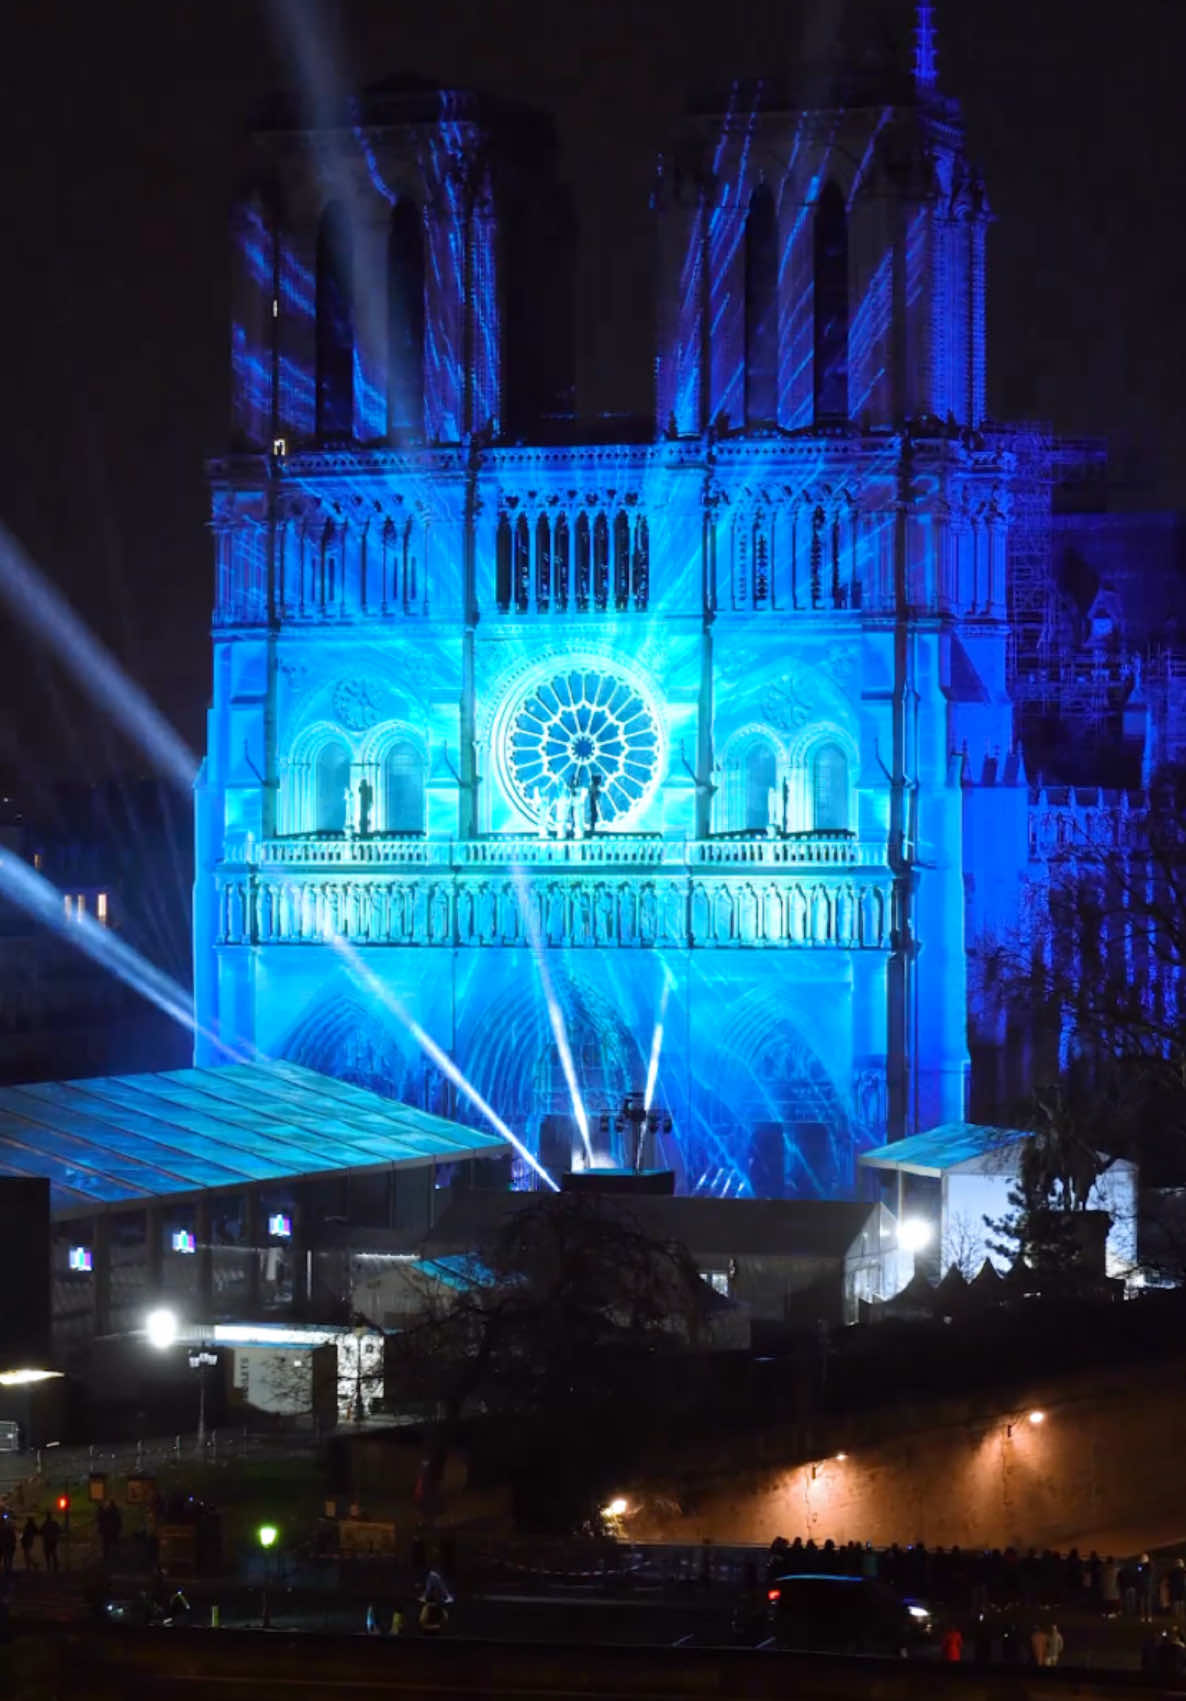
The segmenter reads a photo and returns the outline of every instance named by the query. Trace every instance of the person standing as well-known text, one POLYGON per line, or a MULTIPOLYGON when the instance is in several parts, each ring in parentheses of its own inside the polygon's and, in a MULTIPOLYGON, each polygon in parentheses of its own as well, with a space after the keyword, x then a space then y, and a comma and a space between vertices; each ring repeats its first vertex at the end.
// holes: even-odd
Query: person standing
POLYGON ((26 1571, 35 1568, 35 1561, 33 1557, 33 1550, 37 1540, 38 1528, 34 1518, 30 1515, 27 1519, 22 1531, 20 1540, 26 1571))
POLYGON ((1149 1553, 1143 1552, 1135 1568, 1137 1602, 1142 1623, 1153 1623, 1156 1598, 1156 1573, 1149 1553))
POLYGON ((58 1551, 60 1527, 50 1510, 46 1516, 41 1528, 41 1537, 46 1570, 55 1572, 59 1570, 58 1551))
POLYGON ((958 1663, 962 1661, 963 1638, 960 1629, 956 1626, 952 1625, 945 1631, 941 1640, 941 1655, 944 1662, 951 1663, 958 1663))
POLYGON ((1036 1667, 1044 1667, 1048 1664, 1049 1646, 1049 1637, 1046 1628, 1036 1625, 1031 1632, 1030 1642, 1032 1662, 1036 1667))
POLYGON ((1053 1668, 1059 1664, 1065 1645, 1065 1641, 1056 1623, 1051 1623, 1046 1632, 1047 1638, 1046 1665, 1053 1668))
POLYGON ((1113 1556, 1108 1556, 1103 1562, 1100 1572, 1100 1598, 1103 1615, 1109 1617, 1117 1615, 1121 1609, 1121 1596, 1120 1571, 1113 1556))

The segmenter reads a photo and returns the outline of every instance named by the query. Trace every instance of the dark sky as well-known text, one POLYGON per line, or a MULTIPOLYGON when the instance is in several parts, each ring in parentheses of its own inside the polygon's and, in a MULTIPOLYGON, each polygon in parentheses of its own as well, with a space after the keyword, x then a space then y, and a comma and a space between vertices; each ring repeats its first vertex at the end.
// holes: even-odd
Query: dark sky
MULTIPOLYGON (((277 0, 274 13, 250 0, 119 0, 115 6, 23 0, 7 20, 0 83, 0 516, 190 741, 200 748, 207 687, 210 576, 202 459, 224 445, 229 262, 226 236, 233 136, 247 112, 288 77, 272 23, 298 15, 293 0, 277 0)), ((1186 61, 1186 7, 1177 0, 1133 0, 1110 10, 1072 0, 940 0, 942 84, 964 102, 972 154, 981 162, 998 219, 990 245, 990 398, 998 417, 1047 417, 1065 432, 1112 434, 1129 504, 1186 506, 1183 178, 1186 150, 1180 66, 1186 61)), ((582 216, 582 402, 586 411, 645 409, 649 380, 639 292, 647 290, 647 198, 654 160, 688 92, 779 66, 830 23, 830 0, 728 0, 717 9, 644 0, 435 0, 419 5, 343 0, 329 7, 350 75, 366 81, 396 71, 486 87, 551 107, 561 128, 563 171, 576 188, 582 216)), ((27 775, 42 764, 80 778, 126 759, 57 668, 5 622, 0 627, 0 768, 27 775)))

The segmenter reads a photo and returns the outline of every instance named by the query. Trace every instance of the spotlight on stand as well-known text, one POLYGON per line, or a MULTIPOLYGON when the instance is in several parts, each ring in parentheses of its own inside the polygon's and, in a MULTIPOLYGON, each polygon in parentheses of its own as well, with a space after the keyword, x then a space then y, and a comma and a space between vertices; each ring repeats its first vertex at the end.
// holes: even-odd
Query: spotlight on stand
POLYGON ((907 1217, 902 1220, 898 1230, 898 1247, 903 1251, 914 1255, 926 1250, 931 1245, 934 1238, 934 1229, 930 1222, 920 1217, 907 1217))
POLYGON ((149 1313, 145 1320, 145 1334, 149 1343, 154 1349, 164 1351, 174 1345, 178 1337, 178 1319, 174 1312, 166 1308, 159 1308, 149 1313))

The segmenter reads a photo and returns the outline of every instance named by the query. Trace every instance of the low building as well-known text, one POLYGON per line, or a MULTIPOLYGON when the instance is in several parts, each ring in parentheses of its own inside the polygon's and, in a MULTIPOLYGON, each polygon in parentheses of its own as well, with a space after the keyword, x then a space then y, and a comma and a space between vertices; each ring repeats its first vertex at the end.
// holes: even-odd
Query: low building
MULTIPOLYGON (((1029 1131, 961 1122, 946 1124, 862 1154, 858 1163, 874 1178, 898 1220, 920 1231, 913 1237, 920 1251, 928 1245, 937 1252, 937 1267, 944 1272, 954 1265, 971 1278, 988 1258, 1003 1273, 1012 1259, 994 1250, 988 1222, 1004 1219, 1012 1213, 1009 1195, 1018 1180, 1024 1143, 1034 1137, 1029 1131)), ((1111 1219, 1106 1242, 1106 1276, 1128 1277, 1137 1264, 1138 1167, 1126 1160, 1110 1160, 1088 1198, 1089 1210, 1106 1212, 1111 1219)))

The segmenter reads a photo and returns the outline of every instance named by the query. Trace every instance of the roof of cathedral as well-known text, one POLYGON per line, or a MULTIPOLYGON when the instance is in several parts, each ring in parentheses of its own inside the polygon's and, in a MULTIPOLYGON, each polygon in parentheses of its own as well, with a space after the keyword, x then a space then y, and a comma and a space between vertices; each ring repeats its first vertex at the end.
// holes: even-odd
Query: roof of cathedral
POLYGON ((0 1176, 48 1178, 54 1215, 66 1216, 216 1189, 238 1189, 328 1173, 410 1167, 499 1155, 507 1149, 503 1140, 288 1062, 258 1062, 139 1075, 22 1085, 0 1089, 0 1176))
POLYGON ((992 1158, 1002 1155, 1002 1170, 1010 1168, 1006 1154, 1020 1142, 1031 1137, 1030 1131, 966 1122, 951 1122, 860 1154, 859 1163, 867 1167, 899 1171, 924 1176, 938 1176, 947 1171, 967 1165, 978 1168, 990 1168, 992 1158))

